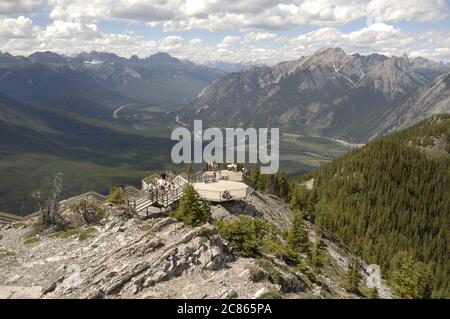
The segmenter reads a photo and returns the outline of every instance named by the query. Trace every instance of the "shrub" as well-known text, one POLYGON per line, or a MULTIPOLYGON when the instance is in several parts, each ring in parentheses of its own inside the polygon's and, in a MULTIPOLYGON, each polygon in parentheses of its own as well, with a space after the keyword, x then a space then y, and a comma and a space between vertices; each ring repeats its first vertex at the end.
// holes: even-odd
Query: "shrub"
POLYGON ((121 187, 117 186, 116 186, 112 188, 111 187, 110 193, 108 197, 108 202, 114 204, 114 205, 125 204, 126 202, 126 197, 127 199, 126 193, 122 191, 121 187))
POLYGON ((250 257, 259 255, 263 246, 265 240, 271 237, 273 233, 273 228, 267 221, 246 216, 242 216, 236 220, 228 222, 222 221, 217 221, 216 224, 221 235, 229 242, 229 246, 234 249, 239 255, 250 257))
POLYGON ((274 289, 272 289, 268 291, 261 295, 260 299, 282 299, 282 296, 280 292, 274 289))
POLYGON ((264 272, 268 274, 268 280, 272 283, 277 285, 284 286, 285 282, 284 278, 274 265, 269 261, 264 259, 260 259, 256 261, 257 265, 261 267, 262 268, 264 272))
POLYGON ((250 268, 249 269, 250 273, 249 275, 249 279, 253 282, 258 283, 256 282, 261 282, 267 279, 266 273, 260 268, 258 267, 252 267, 250 268))
POLYGON ((71 205, 70 208, 78 213, 79 213, 82 218, 84 223, 88 225, 93 224, 99 223, 101 219, 105 218, 105 210, 101 207, 98 205, 93 203, 89 203, 85 200, 83 200, 79 202, 71 205))

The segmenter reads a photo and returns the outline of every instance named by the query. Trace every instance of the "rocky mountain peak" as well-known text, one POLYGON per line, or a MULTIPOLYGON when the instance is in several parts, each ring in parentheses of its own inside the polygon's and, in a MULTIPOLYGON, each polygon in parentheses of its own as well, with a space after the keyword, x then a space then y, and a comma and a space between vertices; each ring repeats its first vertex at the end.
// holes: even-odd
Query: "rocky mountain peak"
POLYGON ((56 53, 49 51, 46 51, 42 52, 36 52, 28 56, 29 59, 33 62, 44 63, 59 64, 66 63, 67 61, 65 57, 56 53))
POLYGON ((352 59, 352 56, 346 54, 346 53, 343 49, 338 47, 339 48, 325 48, 320 50, 316 52, 308 58, 304 60, 305 61, 299 65, 306 67, 326 66, 334 68, 337 68, 341 66, 345 63, 352 59))
POLYGON ((146 61, 151 63, 166 64, 182 64, 182 62, 178 59, 173 57, 167 53, 163 52, 159 52, 149 56, 146 60, 146 61))

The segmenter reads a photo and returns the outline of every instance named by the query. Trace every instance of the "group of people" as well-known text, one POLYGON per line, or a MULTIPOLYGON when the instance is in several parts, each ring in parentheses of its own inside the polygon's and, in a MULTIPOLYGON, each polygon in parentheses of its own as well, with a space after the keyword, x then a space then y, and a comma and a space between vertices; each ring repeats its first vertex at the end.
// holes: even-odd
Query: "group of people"
MULTIPOLYGON (((215 172, 219 171, 220 166, 219 165, 216 161, 211 162, 207 163, 207 171, 211 171, 215 172)), ((239 165, 235 163, 232 163, 227 165, 225 163, 224 165, 224 169, 225 168, 229 170, 236 172, 239 170, 239 165)), ((244 171, 244 168, 243 169, 244 171)))
POLYGON ((151 184, 151 189, 154 190, 168 191, 175 190, 176 188, 175 184, 171 178, 164 172, 163 172, 157 180, 156 185, 155 184, 151 184))
POLYGON ((219 170, 219 164, 215 161, 207 163, 207 170, 209 171, 211 171, 215 172, 219 170))

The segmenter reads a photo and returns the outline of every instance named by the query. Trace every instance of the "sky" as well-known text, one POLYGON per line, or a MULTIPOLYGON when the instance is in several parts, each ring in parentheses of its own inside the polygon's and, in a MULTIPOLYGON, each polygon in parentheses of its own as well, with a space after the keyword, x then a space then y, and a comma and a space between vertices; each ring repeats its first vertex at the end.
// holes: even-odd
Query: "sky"
POLYGON ((239 1, 205 0, 0 0, 0 51, 18 55, 28 55, 36 51, 52 51, 63 54, 72 55, 93 50, 111 52, 127 57, 134 55, 146 57, 157 52, 166 52, 174 56, 200 63, 217 60, 231 62, 244 62, 255 61, 268 64, 297 59, 304 55, 308 55, 324 47, 341 47, 348 53, 370 54, 375 52, 389 56, 407 54, 411 57, 420 56, 438 61, 450 62, 450 0, 254 0, 239 1))

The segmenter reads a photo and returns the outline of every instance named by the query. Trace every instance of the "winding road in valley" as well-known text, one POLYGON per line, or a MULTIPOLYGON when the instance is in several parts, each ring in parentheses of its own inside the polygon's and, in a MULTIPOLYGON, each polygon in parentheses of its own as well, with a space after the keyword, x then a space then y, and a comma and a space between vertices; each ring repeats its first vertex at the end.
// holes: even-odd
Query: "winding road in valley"
POLYGON ((126 107, 129 106, 133 105, 133 103, 129 103, 131 104, 126 104, 121 106, 114 111, 113 113, 113 117, 114 119, 118 119, 119 118, 118 116, 118 112, 119 112, 126 107))

